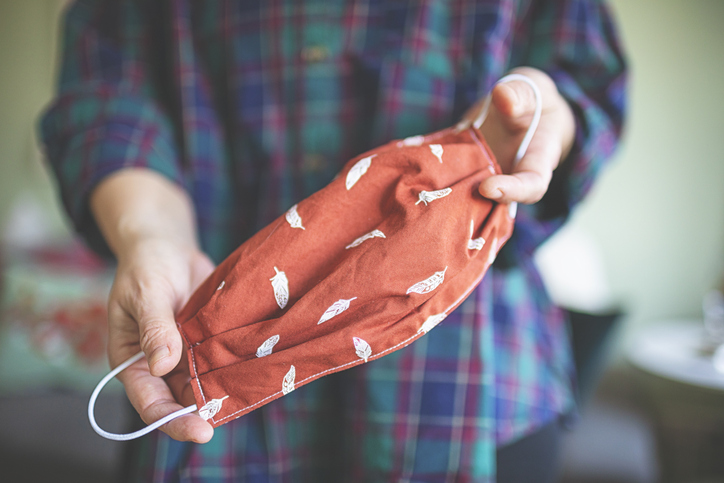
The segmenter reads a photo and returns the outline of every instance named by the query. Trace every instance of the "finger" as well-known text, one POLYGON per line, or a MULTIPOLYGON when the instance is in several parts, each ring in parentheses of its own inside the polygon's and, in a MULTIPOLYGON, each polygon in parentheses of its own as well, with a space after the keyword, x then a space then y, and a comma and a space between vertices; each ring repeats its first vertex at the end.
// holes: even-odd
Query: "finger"
POLYGON ((555 167, 560 157, 560 146, 556 143, 544 132, 539 132, 533 139, 526 154, 514 168, 510 175, 498 175, 489 177, 480 184, 479 191, 484 197, 503 203, 517 202, 530 204, 539 201, 547 191, 555 167))
POLYGON ((170 390, 175 400, 181 405, 188 406, 195 403, 195 398, 191 384, 191 377, 187 357, 182 357, 182 358, 179 364, 176 368, 163 378, 170 390))
POLYGON ((548 183, 540 173, 532 171, 524 171, 508 175, 499 175, 493 176, 485 180, 480 186, 479 191, 485 197, 503 203, 507 203, 516 202, 530 204, 534 203, 540 200, 544 194, 548 183), (545 186, 541 190, 540 186, 545 186))
MULTIPOLYGON (((112 296, 111 306, 115 306, 109 316, 110 329, 109 340, 118 345, 123 343, 127 345, 135 340, 146 355, 151 374, 158 376, 165 375, 178 364, 183 350, 182 341, 175 322, 173 306, 173 290, 162 280, 152 280, 148 277, 136 275, 120 281, 112 296), (133 329, 137 331, 134 338, 133 329)), ((121 361, 112 360, 113 364, 121 361)))
POLYGON ((517 80, 513 80, 496 85, 492 92, 492 101, 493 105, 500 115, 507 128, 511 130, 519 130, 526 129, 530 123, 536 107, 536 103, 535 94, 531 86, 524 82, 517 80))
MULTIPOLYGON (((131 366, 122 373, 122 378, 129 400, 146 424, 150 424, 182 408, 176 401, 164 379, 152 376, 149 372, 146 364, 141 360, 131 366)), ((196 414, 189 414, 173 420, 159 428, 173 438, 180 441, 193 441, 199 443, 204 443, 209 441, 213 435, 213 427, 205 420, 196 414)), ((184 404, 193 404, 193 402, 184 401, 184 404)))
MULTIPOLYGON (((145 422, 149 424, 184 407, 193 404, 195 400, 189 381, 188 369, 179 364, 167 380, 151 375, 146 361, 140 360, 116 376, 123 383, 130 402, 145 422), (176 390, 172 391, 171 386, 176 390)), ((112 368, 139 351, 138 326, 135 320, 115 303, 108 314, 114 319, 109 336, 109 356, 112 368)), ((159 429, 178 441, 193 441, 199 443, 207 442, 213 436, 213 429, 204 419, 194 415, 187 415, 170 422, 159 429)))
POLYGON ((178 363, 183 351, 182 340, 177 328, 171 303, 165 300, 161 293, 146 292, 139 304, 139 308, 135 317, 138 323, 141 347, 146 355, 151 374, 158 376, 164 375, 171 371, 178 363))

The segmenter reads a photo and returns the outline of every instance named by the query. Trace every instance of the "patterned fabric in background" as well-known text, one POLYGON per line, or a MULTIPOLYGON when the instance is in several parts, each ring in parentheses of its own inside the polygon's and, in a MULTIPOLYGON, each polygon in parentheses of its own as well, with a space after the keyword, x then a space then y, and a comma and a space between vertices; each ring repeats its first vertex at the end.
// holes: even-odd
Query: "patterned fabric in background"
POLYGON ((67 13, 59 95, 42 121, 42 133, 66 208, 79 232, 101 253, 109 253, 86 206, 88 194, 103 177, 129 165, 157 170, 186 189, 194 201, 203 249, 219 262, 238 245, 298 201, 326 185, 348 159, 388 140, 437 130, 455 123, 466 109, 512 67, 526 64, 546 71, 572 106, 578 126, 572 155, 556 171, 548 193, 538 204, 520 207, 515 232, 490 273, 470 298, 424 339, 390 356, 315 382, 217 430, 211 443, 201 446, 175 442, 158 433, 151 436, 136 478, 152 481, 493 481, 496 447, 527 434, 573 407, 572 366, 564 317, 549 301, 531 260, 534 250, 565 222, 572 208, 583 198, 618 142, 624 109, 625 64, 606 4, 599 0, 469 0, 408 2, 395 0, 139 1, 78 1, 67 13))

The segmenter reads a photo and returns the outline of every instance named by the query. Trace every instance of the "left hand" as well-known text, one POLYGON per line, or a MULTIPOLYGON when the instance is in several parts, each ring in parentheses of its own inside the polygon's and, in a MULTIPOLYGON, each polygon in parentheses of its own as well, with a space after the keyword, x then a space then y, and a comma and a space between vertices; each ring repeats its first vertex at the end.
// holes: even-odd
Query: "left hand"
MULTIPOLYGON (((542 97, 542 113, 539 125, 525 155, 517 165, 513 166, 515 155, 532 119, 535 108, 534 90, 524 82, 515 80, 497 85, 492 92, 492 102, 486 119, 481 130, 505 174, 491 176, 480 184, 479 191, 482 196, 503 203, 517 202, 534 203, 540 200, 547 191, 554 170, 562 159, 566 157, 572 146, 575 132, 575 122, 571 108, 558 91, 552 79, 545 72, 529 67, 520 67, 511 72, 527 76, 539 87, 542 97)), ((465 113, 459 126, 466 127, 477 118, 482 108, 484 100, 480 100, 465 113)))

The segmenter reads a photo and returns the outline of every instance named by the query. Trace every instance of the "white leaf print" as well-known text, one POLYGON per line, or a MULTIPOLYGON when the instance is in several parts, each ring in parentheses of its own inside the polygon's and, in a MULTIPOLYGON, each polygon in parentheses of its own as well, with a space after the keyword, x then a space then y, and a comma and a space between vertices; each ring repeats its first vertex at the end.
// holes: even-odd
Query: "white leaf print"
POLYGON ((228 395, 220 399, 213 399, 199 409, 199 416, 206 420, 210 419, 219 412, 222 406, 222 402, 229 397, 228 395))
POLYGON ((470 235, 471 238, 468 241, 468 250, 481 250, 485 243, 485 240, 481 237, 474 239, 472 237, 474 230, 474 222, 475 221, 471 220, 470 229, 471 234, 470 235))
POLYGON ((283 310, 287 304, 289 299, 289 295, 288 280, 284 272, 277 269, 275 266, 274 268, 276 275, 270 279, 274 292, 277 304, 283 310))
POLYGON ((371 161, 376 155, 376 154, 364 158, 358 161, 350 170, 347 175, 346 180, 346 189, 350 190, 357 182, 367 171, 371 165, 371 161))
POLYGON ((427 318, 418 331, 418 332, 422 332, 426 333, 439 324, 443 320, 446 318, 447 314, 443 312, 443 313, 432 315, 427 318))
POLYGON ((225 285, 225 281, 222 281, 219 286, 218 286, 216 290, 217 290, 217 291, 222 289, 225 285))
POLYGON ((297 211, 297 203, 288 210, 285 217, 287 222, 289 223, 292 228, 300 228, 303 230, 305 230, 304 226, 302 226, 302 220, 297 211))
POLYGON ((492 265, 496 258, 497 254, 497 249, 498 241, 495 237, 492 241, 488 259, 488 265, 492 265))
POLYGON ((424 142, 424 136, 420 135, 416 135, 418 136, 413 136, 406 138, 402 141, 402 145, 405 146, 421 146, 424 142))
POLYGON ((357 356, 367 362, 372 353, 370 345, 366 341, 362 339, 357 337, 353 337, 353 341, 357 356))
POLYGON ((282 391, 284 395, 285 395, 291 392, 295 389, 294 385, 296 372, 293 364, 290 369, 285 376, 283 380, 282 387, 282 391))
POLYGON ((353 242, 349 245, 344 248, 348 249, 359 246, 361 244, 365 241, 372 238, 378 237, 382 238, 386 238, 383 232, 376 229, 358 238, 353 242))
POLYGON ((514 219, 516 217, 517 211, 517 202, 511 202, 509 205, 508 209, 509 217, 514 219))
POLYGON ((443 152, 443 148, 441 145, 437 144, 433 144, 429 146, 432 152, 438 159, 441 164, 443 163, 442 156, 443 152))
POLYGON ((445 273, 448 267, 446 267, 444 271, 439 271, 427 279, 417 283, 412 286, 407 290, 406 294, 415 293, 421 294, 425 294, 430 292, 437 288, 439 285, 443 283, 445 273))
POLYGON ((429 192, 424 190, 419 193, 419 200, 415 204, 419 204, 420 202, 424 202, 426 206, 430 202, 437 199, 447 196, 452 192, 452 188, 445 188, 443 189, 429 192))
POLYGON ((356 297, 349 299, 341 299, 331 305, 324 313, 318 322, 320 324, 328 320, 345 311, 349 308, 351 301, 356 299, 356 297))
POLYGON ((473 239, 469 239, 468 242, 468 249, 471 250, 481 250, 485 244, 485 240, 481 237, 479 238, 473 239))
POLYGON ((256 357, 260 358, 271 354, 273 348, 277 343, 281 337, 278 335, 274 335, 268 339, 262 344, 258 348, 256 352, 256 357))

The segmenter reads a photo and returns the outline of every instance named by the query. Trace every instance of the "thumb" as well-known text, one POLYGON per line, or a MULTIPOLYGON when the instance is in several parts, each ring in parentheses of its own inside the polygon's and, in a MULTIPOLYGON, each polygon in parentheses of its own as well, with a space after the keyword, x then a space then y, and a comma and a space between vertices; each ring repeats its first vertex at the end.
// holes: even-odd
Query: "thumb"
POLYGON ((496 85, 492 92, 492 102, 494 106, 501 115, 508 128, 515 130, 527 128, 535 111, 536 103, 535 94, 531 86, 524 82, 519 80, 511 80, 511 81, 500 83, 496 85))
POLYGON ((138 308, 134 317, 138 324, 141 348, 146 355, 151 374, 155 376, 163 376, 176 367, 180 360, 183 350, 182 340, 175 321, 173 308, 169 300, 159 293, 147 292, 144 297, 145 301, 138 308))

